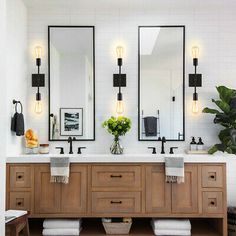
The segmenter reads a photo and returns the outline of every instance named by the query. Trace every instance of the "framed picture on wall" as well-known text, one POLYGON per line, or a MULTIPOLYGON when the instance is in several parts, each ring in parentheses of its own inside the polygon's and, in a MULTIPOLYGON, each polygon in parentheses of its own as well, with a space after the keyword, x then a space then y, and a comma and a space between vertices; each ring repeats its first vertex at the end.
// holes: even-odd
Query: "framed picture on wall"
POLYGON ((83 136, 83 108, 60 108, 60 135, 63 136, 83 136))

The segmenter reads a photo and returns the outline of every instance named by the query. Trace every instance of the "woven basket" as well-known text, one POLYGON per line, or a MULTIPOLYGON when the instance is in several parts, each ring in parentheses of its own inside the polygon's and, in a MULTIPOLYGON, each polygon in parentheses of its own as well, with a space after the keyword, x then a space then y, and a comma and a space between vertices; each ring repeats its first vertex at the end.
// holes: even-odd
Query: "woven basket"
POLYGON ((132 225, 132 223, 115 222, 111 223, 102 222, 105 230, 106 232, 106 234, 111 235, 109 234, 125 235, 129 234, 130 229, 132 225))

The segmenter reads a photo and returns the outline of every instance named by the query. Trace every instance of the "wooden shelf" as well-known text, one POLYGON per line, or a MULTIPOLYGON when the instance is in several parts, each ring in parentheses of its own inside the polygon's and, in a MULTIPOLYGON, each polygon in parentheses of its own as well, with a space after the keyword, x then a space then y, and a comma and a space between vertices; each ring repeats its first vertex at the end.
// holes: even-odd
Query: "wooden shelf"
MULTIPOLYGON (((221 234, 211 226, 210 221, 208 218, 207 220, 201 219, 193 219, 192 221, 191 219, 192 229, 192 236, 221 236, 221 234)), ((80 235, 83 236, 107 236, 104 230, 103 226, 101 222, 101 219, 83 219, 82 230, 80 235)), ((150 219, 146 218, 142 218, 140 219, 135 219, 134 218, 132 227, 129 236, 154 236, 153 230, 152 229, 150 225, 150 219)), ((31 236, 38 236, 42 235, 42 219, 33 219, 35 220, 30 220, 30 230, 31 236)), ((117 235, 109 235, 112 236, 119 236, 117 235)))

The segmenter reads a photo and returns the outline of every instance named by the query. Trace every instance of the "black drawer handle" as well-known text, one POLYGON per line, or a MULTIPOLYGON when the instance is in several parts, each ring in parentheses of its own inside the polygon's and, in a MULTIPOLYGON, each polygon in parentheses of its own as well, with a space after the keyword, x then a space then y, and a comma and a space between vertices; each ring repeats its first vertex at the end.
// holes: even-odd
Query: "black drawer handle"
POLYGON ((22 202, 18 202, 17 204, 18 206, 22 205, 22 202))
POLYGON ((210 203, 211 205, 215 205, 215 202, 211 201, 210 203))
POLYGON ((122 175, 110 175, 111 178, 122 178, 122 175))
POLYGON ((20 175, 19 174, 18 179, 21 179, 23 177, 20 175))
POLYGON ((112 201, 109 203, 114 204, 122 204, 122 201, 112 201))
POLYGON ((211 179, 215 179, 215 176, 213 175, 210 176, 211 179))

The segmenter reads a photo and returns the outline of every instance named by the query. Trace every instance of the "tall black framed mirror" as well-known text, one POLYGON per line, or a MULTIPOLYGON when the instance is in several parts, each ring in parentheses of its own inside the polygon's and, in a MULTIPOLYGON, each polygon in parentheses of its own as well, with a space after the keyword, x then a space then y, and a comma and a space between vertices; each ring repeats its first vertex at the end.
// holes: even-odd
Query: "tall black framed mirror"
POLYGON ((138 135, 140 141, 154 141, 159 139, 164 136, 166 140, 175 141, 184 141, 185 137, 185 105, 184 101, 185 97, 185 41, 185 26, 139 26, 138 59, 139 88, 138 115, 138 135))
POLYGON ((49 141, 60 141, 67 140, 69 136, 74 137, 79 141, 84 141, 95 140, 95 63, 94 26, 48 26, 48 58, 49 92, 49 141))

